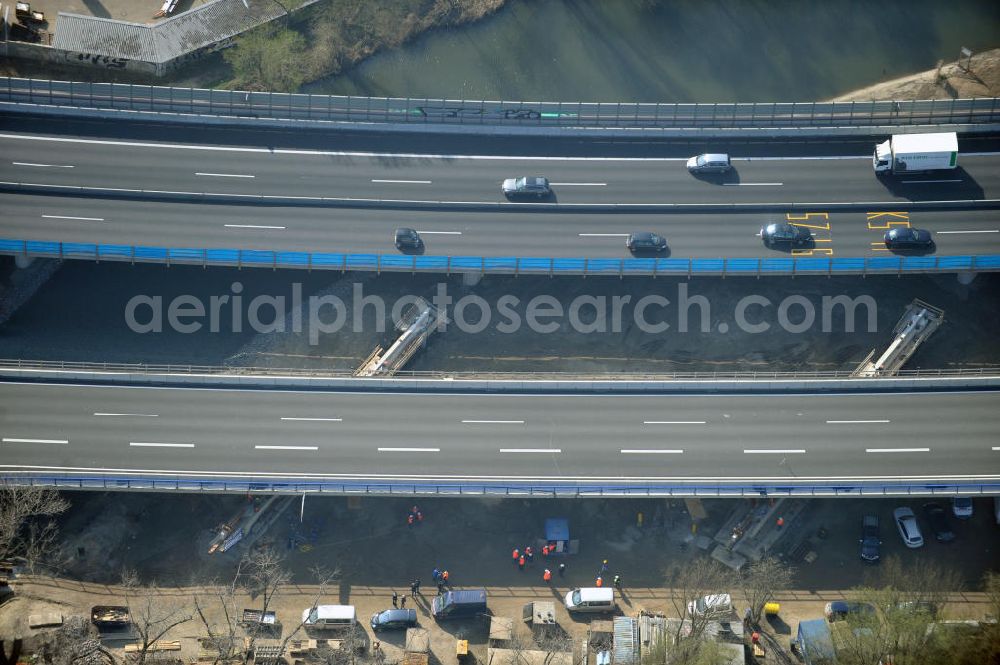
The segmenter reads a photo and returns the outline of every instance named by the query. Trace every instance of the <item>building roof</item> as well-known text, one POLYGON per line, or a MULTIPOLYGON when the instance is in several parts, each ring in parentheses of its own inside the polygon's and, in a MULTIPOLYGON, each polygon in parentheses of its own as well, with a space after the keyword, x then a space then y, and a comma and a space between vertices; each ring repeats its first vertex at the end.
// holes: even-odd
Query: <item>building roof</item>
POLYGON ((219 43, 248 30, 284 15, 284 10, 275 0, 247 0, 248 8, 242 0, 214 0, 173 17, 151 25, 59 12, 52 45, 57 48, 96 55, 155 63, 164 63, 201 48, 219 43))

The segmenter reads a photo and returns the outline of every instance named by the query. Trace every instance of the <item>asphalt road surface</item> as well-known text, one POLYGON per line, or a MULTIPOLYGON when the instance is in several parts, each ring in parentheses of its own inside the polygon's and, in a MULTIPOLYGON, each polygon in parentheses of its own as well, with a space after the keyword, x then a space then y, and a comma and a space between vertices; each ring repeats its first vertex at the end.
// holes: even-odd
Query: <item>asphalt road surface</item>
POLYGON ((1000 254, 1000 219, 995 211, 925 211, 908 213, 904 206, 893 212, 822 212, 698 214, 554 214, 543 212, 480 212, 251 206, 153 202, 9 194, 0 196, 0 237, 25 240, 49 240, 170 247, 256 249, 264 250, 396 254, 392 231, 402 225, 420 231, 426 255, 620 258, 630 256, 624 238, 632 231, 653 231, 667 237, 671 258, 819 256, 888 256, 881 237, 890 226, 910 226, 933 230, 936 255, 1000 254), (764 247, 759 235, 762 224, 785 220, 808 227, 814 239, 810 246, 798 249, 764 247))
POLYGON ((961 155, 959 169, 881 180, 872 171, 870 153, 824 157, 742 158, 734 154, 734 172, 724 177, 694 177, 687 172, 683 158, 536 157, 346 152, 42 136, 0 133, 0 182, 208 193, 394 200, 407 201, 504 202, 499 186, 503 179, 523 175, 545 175, 553 184, 551 203, 591 204, 596 203, 652 204, 663 203, 783 203, 949 201, 1000 198, 1000 155, 961 155))
POLYGON ((250 476, 373 481, 567 482, 718 481, 811 481, 974 482, 1000 478, 1000 447, 995 436, 1000 424, 1000 393, 838 394, 742 396, 633 396, 351 393, 109 387, 7 383, 0 386, 0 469, 82 473, 250 476))

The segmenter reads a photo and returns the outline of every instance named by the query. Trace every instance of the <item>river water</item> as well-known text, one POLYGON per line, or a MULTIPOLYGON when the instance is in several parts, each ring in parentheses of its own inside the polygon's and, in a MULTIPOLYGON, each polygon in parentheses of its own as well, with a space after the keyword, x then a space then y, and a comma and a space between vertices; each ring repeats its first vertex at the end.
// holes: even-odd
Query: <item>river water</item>
POLYGON ((977 50, 1000 46, 1000 1, 981 0, 513 0, 496 15, 472 25, 429 32, 403 48, 378 54, 348 72, 307 85, 305 92, 356 95, 542 101, 742 102, 823 100, 889 78, 935 67, 937 59, 956 60, 962 45, 977 50))

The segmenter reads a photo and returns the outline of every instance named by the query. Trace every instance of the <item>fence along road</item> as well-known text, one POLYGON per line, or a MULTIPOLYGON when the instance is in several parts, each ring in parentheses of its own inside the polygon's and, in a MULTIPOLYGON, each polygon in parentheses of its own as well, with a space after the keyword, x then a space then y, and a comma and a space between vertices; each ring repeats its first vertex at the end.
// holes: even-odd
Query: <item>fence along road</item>
POLYGON ((467 125, 666 129, 671 128, 697 128, 708 129, 785 127, 789 128, 945 125, 986 125, 1000 122, 1000 109, 996 98, 875 102, 686 104, 490 101, 336 96, 178 88, 125 84, 72 82, 11 78, 0 79, 0 100, 11 103, 179 114, 199 114, 256 118, 404 124, 467 125))
POLYGON ((516 488, 632 488, 636 493, 706 488, 732 491, 839 487, 845 492, 892 487, 923 488, 940 484, 942 493, 963 485, 973 490, 1000 491, 995 434, 1000 423, 1000 393, 734 395, 558 395, 363 393, 108 387, 76 385, 1 384, 0 398, 6 407, 0 418, 1 474, 133 479, 184 478, 233 482, 363 484, 405 488, 415 485, 516 488))

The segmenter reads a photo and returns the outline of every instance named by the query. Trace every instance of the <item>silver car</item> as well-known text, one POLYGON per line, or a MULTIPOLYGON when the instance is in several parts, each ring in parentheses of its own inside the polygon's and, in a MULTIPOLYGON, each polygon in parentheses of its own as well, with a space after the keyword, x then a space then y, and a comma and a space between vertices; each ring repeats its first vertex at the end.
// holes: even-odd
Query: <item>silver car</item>
POLYGON ((719 153, 706 153, 689 158, 686 164, 689 171, 694 174, 725 173, 731 170, 732 166, 728 155, 719 153))
POLYGON ((502 184, 502 192, 507 199, 522 198, 546 198, 551 194, 551 190, 549 182, 546 177, 536 176, 530 177, 522 177, 505 179, 502 184))

